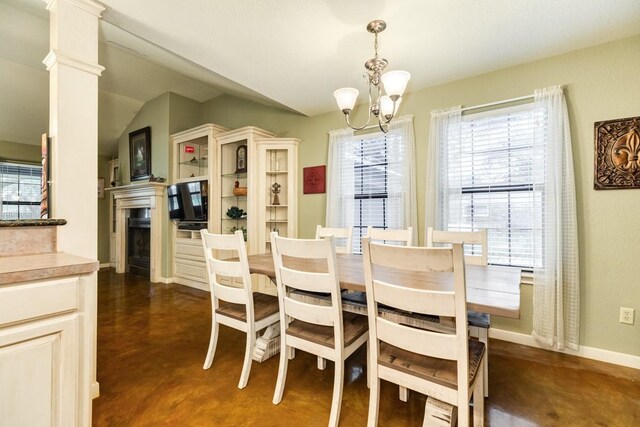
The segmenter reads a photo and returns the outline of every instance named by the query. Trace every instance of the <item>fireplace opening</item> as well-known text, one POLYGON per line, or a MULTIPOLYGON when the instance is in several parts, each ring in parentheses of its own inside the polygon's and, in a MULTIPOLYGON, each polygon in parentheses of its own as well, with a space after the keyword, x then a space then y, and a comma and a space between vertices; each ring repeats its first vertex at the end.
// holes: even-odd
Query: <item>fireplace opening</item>
POLYGON ((127 257, 127 271, 132 274, 150 279, 150 233, 151 229, 150 208, 130 209, 130 215, 127 226, 128 226, 127 235, 128 240, 127 257))

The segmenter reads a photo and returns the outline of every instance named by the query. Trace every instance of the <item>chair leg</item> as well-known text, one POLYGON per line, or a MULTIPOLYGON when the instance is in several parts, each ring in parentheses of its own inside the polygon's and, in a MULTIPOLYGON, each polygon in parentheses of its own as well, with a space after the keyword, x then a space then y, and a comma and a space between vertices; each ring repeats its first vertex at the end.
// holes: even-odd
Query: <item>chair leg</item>
POLYGON ((485 344, 485 354, 483 366, 484 382, 484 388, 483 392, 485 397, 489 397, 489 380, 488 371, 489 353, 489 349, 488 328, 478 328, 478 336, 479 340, 485 344))
POLYGON ((408 395, 409 393, 407 388, 402 386, 399 386, 399 399, 403 402, 407 402, 408 400, 408 395))
POLYGON ((368 421, 367 423, 368 427, 376 427, 378 423, 379 403, 379 396, 380 382, 379 378, 375 377, 376 378, 371 378, 370 387, 369 409, 368 414, 368 421))
POLYGON ((334 382, 334 387, 331 410, 329 422, 329 427, 333 426, 337 427, 339 422, 341 405, 343 388, 344 376, 344 360, 338 360, 333 364, 335 365, 334 382))
MULTIPOLYGON (((366 377, 367 383, 367 387, 370 388, 371 381, 371 377, 370 372, 371 374, 371 370, 367 365, 367 372, 366 377)), ((369 365, 370 363, 370 340, 368 339, 366 344, 367 348, 367 359, 366 357, 367 363, 369 365)))
MULTIPOLYGON (((478 370, 478 377, 474 386, 473 399, 474 399, 473 414, 473 421, 474 427, 484 427, 484 389, 485 391, 484 383, 488 380, 484 375, 483 370, 478 370)), ((485 354, 485 362, 488 354, 485 354)))
POLYGON ((242 372, 238 386, 239 389, 242 389, 246 387, 249 378, 253 357, 253 351, 255 344, 255 334, 251 326, 247 334, 245 355, 242 372))
POLYGON ((322 357, 318 356, 317 358, 318 368, 320 370, 325 370, 326 368, 326 359, 325 359, 322 357))
POLYGON ((288 358, 289 360, 293 360, 295 357, 295 348, 293 347, 288 347, 287 354, 288 352, 288 358))
POLYGON ((288 355, 289 349, 290 347, 285 344, 284 337, 281 337, 282 342, 281 346, 279 366, 278 375, 276 386, 273 399, 273 403, 277 405, 281 402, 283 394, 287 371, 289 358, 288 355))
POLYGON ((212 318, 212 327, 210 336, 210 340, 208 350, 205 361, 203 367, 205 370, 210 368, 212 364, 217 344, 219 326, 215 319, 216 318, 212 318))

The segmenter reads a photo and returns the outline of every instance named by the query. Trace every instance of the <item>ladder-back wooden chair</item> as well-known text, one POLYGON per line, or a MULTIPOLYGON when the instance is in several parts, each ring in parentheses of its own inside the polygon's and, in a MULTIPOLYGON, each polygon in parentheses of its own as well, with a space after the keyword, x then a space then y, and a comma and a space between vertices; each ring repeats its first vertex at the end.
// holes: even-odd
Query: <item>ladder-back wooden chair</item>
POLYGON ((203 369, 210 369, 215 354, 220 324, 242 331, 247 334, 245 355, 242 372, 238 386, 241 389, 245 387, 249 378, 257 332, 279 321, 278 304, 278 299, 274 296, 257 293, 253 294, 245 244, 242 231, 238 230, 235 234, 225 235, 209 233, 203 229, 201 235, 205 256, 208 280, 211 294, 212 312, 212 326, 209 346, 203 369), (238 260, 232 261, 218 258, 220 251, 232 251, 237 254, 238 260), (233 283, 241 283, 238 288, 233 283))
MULTIPOLYGON (((481 254, 471 254, 465 255, 465 263, 468 265, 477 265, 486 266, 488 263, 487 229, 482 229, 476 232, 462 232, 440 231, 428 227, 426 247, 434 247, 434 244, 441 244, 462 243, 466 245, 474 245, 481 250, 481 254)), ((489 343, 490 316, 485 313, 478 313, 470 310, 468 313, 469 329, 470 336, 476 337, 485 344, 487 356, 483 367, 485 380, 484 387, 484 396, 488 397, 489 388, 488 365, 489 343)))
POLYGON ((279 404, 283 396, 290 349, 298 349, 335 362, 334 387, 329 426, 337 426, 339 421, 344 377, 344 360, 368 340, 368 335, 366 317, 342 311, 340 287, 337 270, 334 237, 329 235, 324 239, 315 240, 293 239, 280 237, 275 233, 271 233, 272 248, 280 307, 281 331, 281 346, 278 376, 273 403, 279 404), (319 267, 322 272, 306 271, 302 266, 295 267, 292 257, 301 261, 310 260, 322 260, 326 266, 319 267), (322 304, 316 304, 311 299, 303 301, 295 291, 330 294, 330 299, 322 304), (283 257, 287 262, 283 264, 283 257))
POLYGON ((317 225, 315 238, 318 239, 333 236, 335 243, 335 253, 345 253, 350 254, 352 251, 353 227, 335 228, 324 227, 320 225, 317 225))
POLYGON ((366 236, 364 237, 369 237, 373 241, 378 241, 383 242, 386 244, 392 244, 408 246, 413 246, 413 230, 411 226, 406 229, 387 229, 373 228, 372 226, 368 226, 366 236))
POLYGON ((462 244, 454 244, 452 249, 438 248, 403 247, 371 243, 369 238, 363 238, 362 243, 370 338, 370 350, 368 367, 370 378, 369 426, 377 426, 380 389, 380 378, 458 407, 458 418, 460 427, 468 427, 470 422, 469 404, 473 396, 473 418, 475 426, 482 426, 484 422, 483 374, 481 364, 485 355, 485 344, 468 338, 467 320, 465 270, 462 244), (446 334, 409 327, 380 317, 378 311, 378 303, 402 310, 429 315, 455 317, 455 334, 446 334), (419 280, 421 275, 448 273, 453 274, 453 290, 425 290, 419 280))

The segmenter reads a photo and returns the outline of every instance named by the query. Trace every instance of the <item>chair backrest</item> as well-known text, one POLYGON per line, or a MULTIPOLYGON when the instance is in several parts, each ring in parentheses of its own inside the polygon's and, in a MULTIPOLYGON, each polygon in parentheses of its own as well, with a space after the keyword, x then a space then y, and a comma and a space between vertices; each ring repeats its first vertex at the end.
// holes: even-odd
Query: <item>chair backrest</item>
POLYGON ((313 324, 333 327, 336 347, 343 348, 342 309, 334 237, 330 235, 323 239, 298 239, 279 237, 277 233, 271 232, 271 246, 275 269, 281 317, 281 327, 288 328, 289 320, 294 319, 313 324), (322 305, 296 299, 296 295, 291 292, 296 290, 306 292, 330 294, 330 305, 322 305), (313 265, 300 265, 306 261, 313 265), (282 260, 286 257, 286 265, 282 260))
POLYGON ((336 253, 345 253, 349 254, 352 253, 352 247, 353 229, 352 227, 338 228, 334 228, 324 227, 320 225, 317 225, 315 238, 317 239, 324 238, 329 236, 333 236, 335 241, 335 249, 336 253))
POLYGON ((461 243, 469 245, 476 245, 480 247, 481 251, 481 255, 465 255, 465 263, 471 265, 482 265, 486 266, 488 262, 487 230, 485 229, 475 232, 456 232, 435 230, 430 226, 427 231, 427 238, 426 247, 434 247, 434 243, 445 243, 449 244, 454 243, 461 243))
POLYGON ((413 230, 411 226, 406 229, 384 229, 374 228, 368 225, 367 230, 366 237, 370 237, 372 241, 379 241, 388 244, 397 244, 407 246, 412 246, 413 230))
POLYGON ((233 234, 212 234, 203 229, 200 231, 203 246, 207 270, 207 275, 214 308, 218 308, 218 299, 228 302, 247 305, 247 320, 252 322, 253 308, 252 287, 247 255, 243 234, 240 229, 233 234), (220 258, 221 250, 228 255, 231 250, 235 259, 229 260, 220 258), (237 283, 241 283, 240 287, 232 286, 237 283))
POLYGON ((458 385, 467 385, 467 403, 469 394, 468 385, 469 361, 468 346, 465 267, 462 243, 455 243, 449 248, 403 247, 372 243, 369 238, 362 238, 364 271, 369 321, 370 349, 376 357, 379 353, 379 340, 408 351, 430 357, 457 361, 458 385), (447 334, 418 329, 385 319, 379 316, 378 304, 416 313, 439 316, 455 317, 456 325, 455 334, 447 334), (426 285, 421 279, 427 281, 430 274, 453 274, 453 289, 444 291, 440 289, 425 289, 426 285))

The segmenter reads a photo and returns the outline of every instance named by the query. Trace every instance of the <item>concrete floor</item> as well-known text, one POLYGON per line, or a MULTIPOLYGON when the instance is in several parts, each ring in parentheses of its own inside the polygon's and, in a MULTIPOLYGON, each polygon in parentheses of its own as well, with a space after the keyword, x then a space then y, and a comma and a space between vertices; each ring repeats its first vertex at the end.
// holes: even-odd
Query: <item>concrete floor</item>
MULTIPOLYGON (((298 351, 294 360, 290 361, 283 401, 278 406, 271 404, 278 367, 277 357, 253 365, 248 385, 243 391, 237 388, 244 353, 245 334, 222 326, 217 351, 211 370, 202 370, 210 332, 210 302, 208 293, 178 285, 152 284, 135 276, 115 274, 112 268, 99 272, 98 329, 98 378, 101 396, 93 402, 93 423, 97 426, 324 426, 328 423, 333 383, 333 364, 328 362, 326 371, 317 371, 315 357, 298 351)), ((487 426, 640 426, 640 371, 504 342, 492 340, 490 359, 490 396, 486 401, 487 426)), ((365 426, 367 421, 368 391, 366 384, 366 350, 362 348, 347 360, 341 416, 341 426, 365 426)), ((398 400, 396 386, 383 382, 379 426, 422 426, 425 397, 411 392, 408 404, 398 400)))

